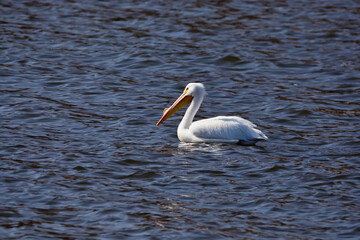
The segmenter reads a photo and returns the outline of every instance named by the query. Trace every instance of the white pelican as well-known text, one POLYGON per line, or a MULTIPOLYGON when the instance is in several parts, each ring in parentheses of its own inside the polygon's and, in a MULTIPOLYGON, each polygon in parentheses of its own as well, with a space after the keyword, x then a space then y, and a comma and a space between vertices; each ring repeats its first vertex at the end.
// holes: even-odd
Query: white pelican
POLYGON ((204 142, 211 143, 209 142, 226 143, 237 143, 243 145, 251 145, 260 140, 266 140, 268 139, 266 135, 256 128, 256 125, 240 117, 234 116, 220 116, 193 122, 193 119, 201 104, 206 93, 204 85, 200 83, 189 83, 180 97, 173 103, 171 107, 164 110, 163 115, 156 125, 157 127, 159 125, 184 106, 190 103, 190 104, 177 130, 177 134, 180 141, 185 142, 204 142))

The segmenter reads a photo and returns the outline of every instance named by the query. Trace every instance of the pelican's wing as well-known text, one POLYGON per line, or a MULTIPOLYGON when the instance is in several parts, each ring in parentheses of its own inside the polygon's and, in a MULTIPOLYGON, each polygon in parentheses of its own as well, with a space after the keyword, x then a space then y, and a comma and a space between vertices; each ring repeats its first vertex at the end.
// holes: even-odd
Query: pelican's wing
POLYGON ((266 135, 256 128, 256 125, 245 119, 238 117, 219 116, 214 118, 206 119, 197 121, 192 123, 190 127, 190 132, 199 138, 203 139, 207 139, 219 140, 223 139, 230 140, 248 142, 252 142, 260 140, 265 140, 267 139, 266 135))

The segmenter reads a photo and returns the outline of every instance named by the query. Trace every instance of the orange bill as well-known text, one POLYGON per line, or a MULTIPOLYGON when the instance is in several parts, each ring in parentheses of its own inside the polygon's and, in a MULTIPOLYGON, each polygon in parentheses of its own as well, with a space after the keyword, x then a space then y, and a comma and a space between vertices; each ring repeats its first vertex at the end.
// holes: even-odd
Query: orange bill
POLYGON ((183 107, 191 102, 193 98, 192 96, 185 96, 185 95, 187 91, 185 91, 172 105, 170 108, 165 108, 163 114, 162 118, 160 119, 156 125, 157 126, 159 125, 183 107))

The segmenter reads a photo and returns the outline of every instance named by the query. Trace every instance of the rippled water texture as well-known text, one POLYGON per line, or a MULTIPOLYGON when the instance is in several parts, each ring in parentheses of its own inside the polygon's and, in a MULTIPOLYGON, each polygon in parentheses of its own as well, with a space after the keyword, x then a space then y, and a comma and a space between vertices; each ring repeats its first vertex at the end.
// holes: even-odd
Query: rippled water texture
POLYGON ((0 158, 1 162, 0 195, 0 236, 4 239, 357 239, 360 235, 360 120, 360 6, 358 1, 343 0, 297 1, 120 1, 110 0, 86 1, 70 0, 18 1, 2 0, 0 4, 0 158), (179 112, 159 127, 154 126, 163 112, 180 94, 188 82, 204 82, 208 93, 196 119, 225 115, 239 115, 257 124, 269 137, 270 141, 247 147, 228 144, 182 144, 177 140, 176 129, 184 111, 179 112))

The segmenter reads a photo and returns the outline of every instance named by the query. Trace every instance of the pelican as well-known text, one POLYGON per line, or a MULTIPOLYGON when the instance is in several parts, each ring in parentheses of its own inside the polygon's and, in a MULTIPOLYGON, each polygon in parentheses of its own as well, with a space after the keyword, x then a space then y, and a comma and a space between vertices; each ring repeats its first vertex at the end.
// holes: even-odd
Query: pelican
POLYGON ((189 83, 180 97, 172 104, 170 108, 165 108, 163 114, 163 115, 156 125, 157 126, 161 124, 177 111, 186 105, 190 104, 186 112, 177 129, 177 136, 181 142, 197 143, 201 142, 210 143, 237 143, 243 145, 252 145, 261 140, 265 140, 269 139, 266 135, 256 128, 256 125, 249 121, 240 117, 234 116, 220 116, 193 122, 194 117, 200 107, 206 93, 204 85, 201 83, 189 83))

